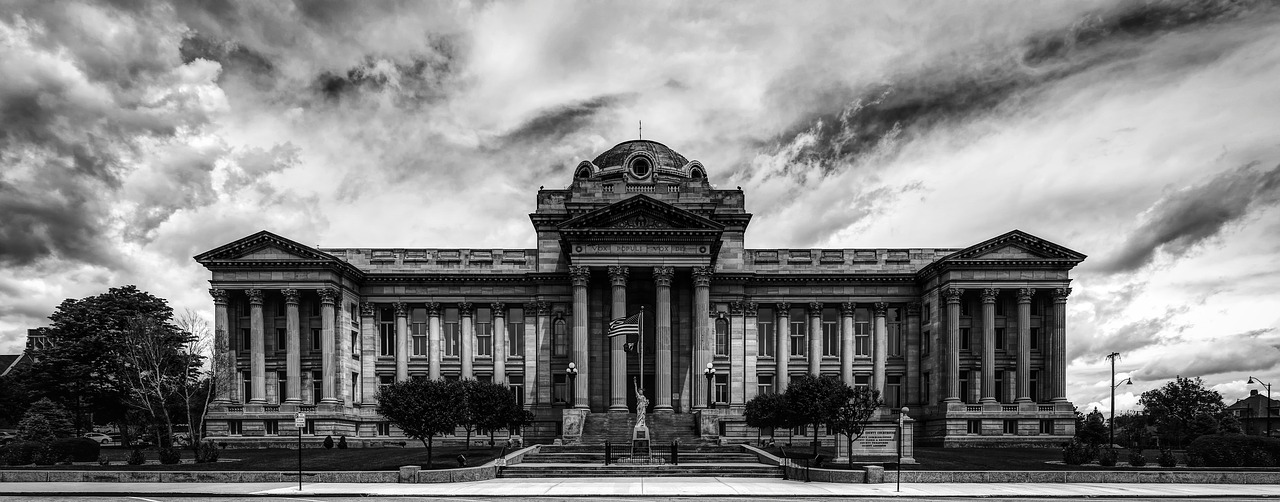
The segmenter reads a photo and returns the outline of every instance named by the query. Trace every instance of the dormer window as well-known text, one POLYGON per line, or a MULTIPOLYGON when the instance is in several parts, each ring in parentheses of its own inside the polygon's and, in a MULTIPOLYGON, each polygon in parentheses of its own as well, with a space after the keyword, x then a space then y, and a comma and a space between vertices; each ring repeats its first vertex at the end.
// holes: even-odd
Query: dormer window
POLYGON ((579 180, 585 180, 591 177, 591 173, 590 169, 584 166, 579 168, 575 174, 575 178, 579 180))
POLYGON ((653 170, 653 166, 647 157, 638 155, 631 160, 628 167, 632 175, 637 178, 646 178, 653 170))
POLYGON ((705 178, 705 175, 701 169, 695 167, 695 168, 691 169, 690 173, 690 177, 695 180, 701 180, 705 178))

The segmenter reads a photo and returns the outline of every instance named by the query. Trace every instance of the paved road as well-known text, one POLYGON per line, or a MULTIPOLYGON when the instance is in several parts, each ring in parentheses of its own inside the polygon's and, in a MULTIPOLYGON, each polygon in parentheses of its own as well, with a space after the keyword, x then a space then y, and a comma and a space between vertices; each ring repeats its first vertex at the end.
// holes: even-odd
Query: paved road
MULTIPOLYGON (((400 502, 424 502, 431 501, 454 502, 511 502, 513 497, 428 497, 400 496, 378 497, 325 497, 321 498, 256 496, 247 497, 237 496, 176 497, 104 496, 99 497, 78 496, 74 497, 58 497, 59 501, 80 502, 190 502, 214 500, 221 502, 360 502, 377 501, 400 502)), ((680 502, 708 502, 707 497, 537 497, 519 497, 519 499, 537 502, 582 502, 586 500, 618 502, 650 502, 657 499, 680 502)), ((901 497, 893 500, 943 502, 987 502, 993 501, 1007 502, 1060 501, 1064 498, 988 497, 975 498, 967 497, 901 497)), ((796 497, 750 497, 750 502, 831 502, 832 498, 796 497)), ((49 502, 50 496, 16 496, 12 497, 0 497, 0 502, 49 502)), ((1089 498, 1090 502, 1131 502, 1135 500, 1158 500, 1158 497, 1146 498, 1089 498)), ((1176 497, 1178 501, 1195 502, 1222 502, 1225 498, 1192 498, 1176 497)), ((884 502, 884 498, 853 498, 839 497, 840 501, 859 502, 884 502)), ((1229 498, 1229 500, 1268 500, 1270 499, 1229 498)))

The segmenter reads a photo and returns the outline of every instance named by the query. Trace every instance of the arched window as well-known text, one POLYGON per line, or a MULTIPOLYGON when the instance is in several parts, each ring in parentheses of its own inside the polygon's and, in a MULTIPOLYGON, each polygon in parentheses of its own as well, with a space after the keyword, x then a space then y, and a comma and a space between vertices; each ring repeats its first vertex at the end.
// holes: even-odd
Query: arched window
POLYGON ((583 180, 588 179, 591 175, 591 171, 588 167, 584 166, 578 169, 575 175, 575 179, 583 180))
POLYGON ((700 180, 706 177, 701 169, 695 167, 695 168, 691 169, 690 174, 691 178, 696 180, 700 180))
POLYGON ((727 319, 721 318, 716 320, 715 327, 715 356, 729 356, 729 323, 727 319))
POLYGON ((558 356, 568 356, 568 351, 567 326, 565 319, 561 318, 556 318, 553 324, 553 355, 558 356))

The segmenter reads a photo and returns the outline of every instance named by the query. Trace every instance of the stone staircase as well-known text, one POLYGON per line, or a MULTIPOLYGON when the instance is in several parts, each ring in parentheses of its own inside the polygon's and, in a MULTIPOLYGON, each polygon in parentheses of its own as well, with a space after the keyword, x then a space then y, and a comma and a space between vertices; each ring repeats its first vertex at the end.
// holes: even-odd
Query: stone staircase
POLYGON ((679 450, 679 465, 671 464, 670 447, 654 448, 653 454, 659 464, 618 464, 618 458, 629 455, 629 443, 614 448, 612 465, 604 465, 604 446, 599 444, 586 445, 542 446, 538 452, 526 455, 521 463, 507 466, 501 469, 498 475, 504 478, 570 478, 593 477, 729 477, 782 478, 782 473, 779 467, 759 463, 754 455, 737 445, 682 444, 679 450))
MULTIPOLYGON (((648 413, 647 420, 654 451, 665 447, 673 440, 677 440, 682 444, 694 444, 702 441, 697 427, 696 416, 691 414, 661 413, 663 414, 648 413)), ((635 414, 612 413, 593 413, 586 416, 580 441, 583 444, 591 444, 602 445, 606 440, 616 445, 621 444, 629 445, 635 420, 635 414)))

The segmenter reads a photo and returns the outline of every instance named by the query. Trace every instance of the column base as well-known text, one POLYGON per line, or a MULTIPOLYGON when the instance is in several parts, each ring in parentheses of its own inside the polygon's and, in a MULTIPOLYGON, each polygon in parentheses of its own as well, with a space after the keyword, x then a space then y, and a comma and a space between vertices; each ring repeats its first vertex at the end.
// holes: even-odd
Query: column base
POLYGON ((1028 397, 1020 397, 1015 399, 1014 403, 1017 404, 1028 404, 1032 403, 1032 400, 1028 397))
POLYGON ((674 408, 669 405, 656 405, 654 408, 654 413, 674 413, 674 408))
POLYGON ((1060 403, 1065 403, 1069 402, 1067 398, 1063 397, 1056 397, 1052 399, 1048 402, 1057 404, 1060 403))
POLYGON ((955 404, 961 403, 961 400, 957 397, 950 397, 943 399, 942 403, 957 403, 955 404))
POLYGON ((301 399, 287 399, 281 404, 296 405, 301 405, 302 403, 301 399))
POLYGON ((628 413, 631 411, 624 405, 611 405, 606 412, 611 413, 628 413))
POLYGON ((980 400, 981 405, 982 404, 997 404, 997 402, 994 397, 985 397, 980 400))
POLYGON ((334 397, 326 397, 321 399, 320 404, 331 405, 335 405, 341 403, 338 399, 334 397))
POLYGON ((266 399, 262 399, 254 398, 255 399, 250 399, 247 404, 263 405, 267 404, 267 403, 266 399))

